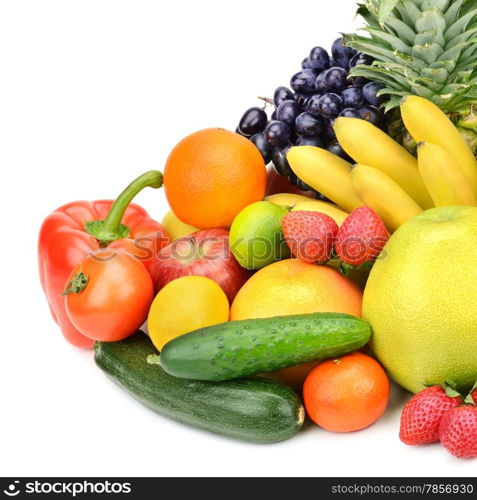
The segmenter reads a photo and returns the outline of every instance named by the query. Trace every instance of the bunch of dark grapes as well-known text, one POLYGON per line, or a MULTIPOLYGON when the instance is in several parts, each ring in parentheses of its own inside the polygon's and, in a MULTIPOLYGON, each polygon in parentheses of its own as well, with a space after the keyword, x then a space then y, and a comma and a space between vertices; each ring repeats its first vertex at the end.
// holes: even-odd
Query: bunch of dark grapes
POLYGON ((247 110, 242 117, 236 131, 251 140, 259 150, 267 164, 272 161, 276 171, 289 179, 291 183, 303 190, 312 189, 295 176, 286 159, 286 152, 294 145, 309 145, 323 148, 347 160, 351 161, 338 142, 333 130, 333 122, 339 115, 367 120, 379 127, 384 127, 384 116, 379 107, 381 103, 377 94, 383 85, 360 77, 351 79, 348 77, 350 69, 359 64, 368 64, 372 62, 369 57, 343 45, 341 37, 332 44, 331 55, 322 47, 314 47, 302 63, 302 69, 291 77, 290 88, 283 86, 277 88, 272 99, 266 99, 264 108, 254 107, 247 110), (269 120, 266 111, 268 103, 274 108, 269 120))

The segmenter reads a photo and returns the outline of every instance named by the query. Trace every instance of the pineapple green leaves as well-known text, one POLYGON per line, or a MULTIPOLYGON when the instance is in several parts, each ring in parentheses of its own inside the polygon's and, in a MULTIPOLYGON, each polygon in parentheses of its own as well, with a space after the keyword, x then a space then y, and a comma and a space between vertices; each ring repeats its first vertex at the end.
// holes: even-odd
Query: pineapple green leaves
POLYGON ((397 4, 400 0, 383 0, 379 9, 379 23, 382 24, 384 23, 394 9, 397 4))
POLYGON ((380 93, 389 97, 386 107, 386 111, 396 107, 404 95, 414 94, 431 100, 447 113, 459 115, 460 125, 465 127, 466 119, 470 129, 474 130, 476 126, 471 108, 477 104, 477 0, 365 0, 359 5, 358 12, 366 21, 365 34, 352 34, 345 37, 346 43, 357 50, 373 57, 375 61, 372 65, 360 65, 353 69, 352 76, 360 76, 383 83, 385 87, 380 93))

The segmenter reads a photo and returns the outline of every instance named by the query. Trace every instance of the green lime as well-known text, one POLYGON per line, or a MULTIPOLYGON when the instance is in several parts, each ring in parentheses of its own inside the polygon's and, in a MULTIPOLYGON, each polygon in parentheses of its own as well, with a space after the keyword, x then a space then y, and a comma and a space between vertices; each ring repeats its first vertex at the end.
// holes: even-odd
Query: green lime
POLYGON ((260 269, 276 261, 290 257, 290 252, 284 238, 281 226, 282 218, 289 212, 289 208, 266 201, 261 201, 252 204, 243 209, 235 218, 230 229, 230 240, 231 250, 242 267, 252 270, 260 269))

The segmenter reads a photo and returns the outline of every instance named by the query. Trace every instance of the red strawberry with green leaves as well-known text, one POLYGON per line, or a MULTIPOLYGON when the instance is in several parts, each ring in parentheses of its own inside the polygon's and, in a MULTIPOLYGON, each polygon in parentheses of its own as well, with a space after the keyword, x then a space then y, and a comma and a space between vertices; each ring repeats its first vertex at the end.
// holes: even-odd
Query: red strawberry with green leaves
POLYGON ((441 442, 446 449, 453 455, 459 458, 477 458, 477 406, 465 405, 451 409, 444 414, 440 423, 439 433, 441 442))
POLYGON ((308 263, 315 264, 315 263, 322 264, 327 262, 330 258, 334 241, 338 232, 338 224, 329 216, 322 213, 310 211, 292 211, 285 215, 282 220, 282 228, 285 239, 293 255, 299 259, 308 263))
POLYGON ((447 383, 443 386, 433 386, 426 389, 413 396, 404 407, 401 415, 400 436, 401 441, 409 445, 418 445, 431 443, 439 441, 439 426, 443 415, 451 409, 456 407, 462 404, 462 397, 455 389, 452 384, 447 383))
POLYGON ((465 400, 466 403, 471 404, 477 405, 477 382, 476 382, 468 395, 465 400))
POLYGON ((389 236, 385 226, 378 214, 368 207, 362 206, 354 210, 343 222, 339 229, 337 238, 335 244, 335 251, 339 258, 346 264, 357 267, 367 262, 373 262, 378 257, 389 238, 389 236))

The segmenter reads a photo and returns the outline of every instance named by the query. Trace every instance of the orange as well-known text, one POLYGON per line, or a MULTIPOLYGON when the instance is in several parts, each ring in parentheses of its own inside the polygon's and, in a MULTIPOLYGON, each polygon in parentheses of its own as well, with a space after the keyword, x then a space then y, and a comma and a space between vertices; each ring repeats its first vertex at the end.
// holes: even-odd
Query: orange
MULTIPOLYGON (((231 320, 237 320, 319 312, 341 312, 361 317, 362 292, 359 286, 332 267, 312 265, 296 259, 289 259, 274 263, 260 270, 251 277, 239 291, 232 305, 231 312, 231 320)), ((300 389, 306 376, 317 363, 313 363, 306 366, 301 365, 274 372, 272 376, 296 389, 300 389)))
POLYGON ((384 412, 389 402, 390 388, 389 380, 384 370, 376 360, 362 353, 357 352, 334 360, 329 360, 318 365, 306 378, 303 388, 303 395, 305 407, 310 418, 318 425, 329 431, 338 432, 350 432, 364 429, 379 419, 384 412))
POLYGON ((212 128, 196 132, 188 136, 178 143, 168 157, 164 172, 164 186, 167 199, 174 214, 183 222, 198 228, 229 228, 234 218, 242 209, 250 204, 263 199, 266 190, 267 176, 264 160, 258 150, 250 141, 235 133, 219 128, 212 128))

